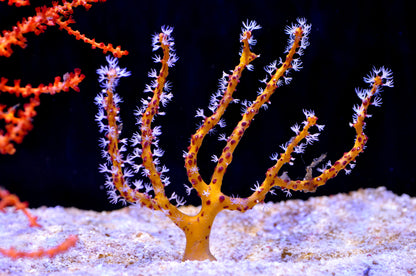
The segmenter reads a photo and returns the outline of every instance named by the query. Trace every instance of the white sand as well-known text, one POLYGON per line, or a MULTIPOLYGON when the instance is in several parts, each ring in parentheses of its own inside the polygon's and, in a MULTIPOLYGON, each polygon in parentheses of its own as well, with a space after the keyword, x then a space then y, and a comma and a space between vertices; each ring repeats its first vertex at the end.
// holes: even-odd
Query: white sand
MULTIPOLYGON (((296 275, 416 275, 416 199, 406 195, 398 196, 382 188, 361 190, 347 195, 341 194, 329 197, 316 197, 306 201, 294 200, 273 204, 260 205, 245 213, 223 211, 217 216, 211 236, 211 251, 219 261, 213 262, 181 261, 185 243, 184 235, 178 228, 159 212, 153 212, 145 208, 131 207, 111 212, 95 212, 61 207, 32 209, 32 213, 39 216, 43 229, 29 228, 24 215, 15 212, 0 213, 0 247, 7 248, 14 246, 19 249, 32 250, 40 246, 51 247, 61 242, 70 234, 77 234, 80 240, 70 251, 52 258, 11 260, 0 255, 0 275, 106 275, 296 275)), ((187 212, 197 212, 195 207, 186 207, 187 212)))

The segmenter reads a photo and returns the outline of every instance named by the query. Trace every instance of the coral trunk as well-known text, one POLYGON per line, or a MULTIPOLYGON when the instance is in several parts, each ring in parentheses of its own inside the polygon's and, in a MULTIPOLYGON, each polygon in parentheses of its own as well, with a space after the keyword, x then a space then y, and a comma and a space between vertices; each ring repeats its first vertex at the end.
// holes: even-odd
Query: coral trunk
POLYGON ((212 225, 215 219, 215 215, 211 216, 203 216, 204 212, 202 211, 196 216, 192 218, 196 220, 194 221, 196 222, 187 224, 182 230, 184 231, 186 238, 186 245, 185 252, 183 257, 183 261, 190 260, 196 260, 200 261, 207 260, 215 261, 216 259, 210 251, 209 242, 212 225))

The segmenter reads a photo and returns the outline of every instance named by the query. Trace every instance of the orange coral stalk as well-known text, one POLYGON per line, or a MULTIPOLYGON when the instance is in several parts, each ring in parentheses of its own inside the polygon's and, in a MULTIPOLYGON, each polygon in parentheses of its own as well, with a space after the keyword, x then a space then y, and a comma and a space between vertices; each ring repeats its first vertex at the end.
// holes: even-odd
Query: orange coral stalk
POLYGON ((30 100, 30 102, 25 104, 22 110, 16 110, 17 106, 10 107, 6 110, 6 105, 0 105, 0 120, 5 120, 5 132, 0 129, 0 154, 14 154, 16 150, 13 144, 13 142, 18 144, 22 142, 25 135, 33 128, 32 121, 36 113, 35 109, 40 103, 39 94, 54 94, 63 91, 67 92, 71 88, 76 91, 80 91, 78 85, 85 77, 79 69, 75 69, 74 73, 66 73, 63 77, 63 82, 60 77, 56 77, 53 84, 45 85, 42 84, 35 88, 32 88, 29 84, 24 87, 20 87, 20 80, 14 80, 14 86, 5 85, 9 81, 5 78, 1 78, 0 83, 0 93, 3 92, 14 94, 18 97, 20 96, 24 97, 33 96, 30 100))

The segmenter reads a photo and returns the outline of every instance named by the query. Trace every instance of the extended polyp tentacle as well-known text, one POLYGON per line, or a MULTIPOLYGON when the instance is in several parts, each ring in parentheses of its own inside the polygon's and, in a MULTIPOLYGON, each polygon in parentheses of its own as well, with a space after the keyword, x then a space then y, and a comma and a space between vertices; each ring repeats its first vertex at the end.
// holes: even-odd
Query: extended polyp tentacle
POLYGON ((231 162, 233 153, 247 128, 250 126, 251 122, 262 106, 269 101, 269 99, 276 89, 282 82, 280 79, 283 78, 290 67, 291 69, 294 56, 297 52, 301 44, 302 39, 309 28, 309 25, 300 24, 300 25, 293 29, 289 35, 294 36, 289 41, 288 53, 285 61, 275 72, 268 83, 266 87, 253 103, 247 108, 242 118, 228 139, 226 144, 216 166, 211 182, 217 189, 221 189, 222 180, 228 166, 231 162))
POLYGON ((252 35, 253 30, 260 28, 253 20, 251 23, 246 25, 241 36, 241 40, 243 44, 243 48, 241 52, 240 61, 233 71, 228 80, 227 86, 220 101, 212 115, 205 118, 204 122, 191 138, 191 143, 188 148, 188 152, 185 158, 185 165, 187 172, 188 178, 192 185, 200 195, 207 189, 207 184, 203 181, 201 176, 199 173, 197 165, 197 155, 205 136, 217 125, 231 101, 234 100, 232 96, 238 84, 243 71, 254 59, 258 57, 257 55, 251 52, 250 48, 255 42, 252 35))

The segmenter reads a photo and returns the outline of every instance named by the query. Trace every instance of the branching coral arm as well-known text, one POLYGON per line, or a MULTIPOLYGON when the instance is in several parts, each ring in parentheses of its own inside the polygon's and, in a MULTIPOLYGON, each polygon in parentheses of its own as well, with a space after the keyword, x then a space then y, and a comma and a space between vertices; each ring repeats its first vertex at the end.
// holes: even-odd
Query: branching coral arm
MULTIPOLYGON (((279 171, 282 166, 287 163, 291 162, 292 158, 291 154, 295 151, 296 147, 300 145, 301 141, 305 139, 310 136, 309 129, 316 125, 317 117, 312 114, 306 112, 307 116, 303 129, 285 145, 286 151, 281 154, 280 158, 274 158, 278 160, 275 165, 271 168, 267 170, 265 179, 261 185, 257 185, 252 193, 253 194, 246 198, 242 198, 226 197, 224 203, 231 210, 245 211, 254 207, 258 203, 263 201, 267 193, 275 186, 279 186, 283 188, 287 188, 284 186, 276 185, 276 177, 274 177, 279 171)), ((282 181, 285 181, 281 178, 278 178, 282 181)))
MULTIPOLYGON (((287 27, 286 32, 289 36, 286 59, 278 69, 276 61, 266 67, 266 71, 271 75, 271 79, 267 83, 266 87, 252 104, 248 106, 242 118, 227 140, 227 143, 222 152, 215 169, 211 181, 212 188, 220 192, 223 177, 228 166, 231 162, 233 153, 247 128, 250 126, 251 122, 262 106, 269 102, 270 97, 279 86, 290 81, 288 75, 289 69, 299 70, 301 63, 299 58, 294 58, 294 54, 302 55, 304 49, 309 45, 308 40, 308 36, 311 26, 307 24, 304 19, 298 19, 298 24, 287 27)), ((247 198, 247 199, 231 197, 221 194, 221 205, 227 209, 243 211, 253 207, 254 205, 263 200, 265 195, 272 186, 262 185, 256 192, 257 197, 247 198)))
POLYGON ((325 167, 320 175, 310 179, 298 180, 291 180, 288 178, 277 177, 277 173, 273 170, 270 172, 275 182, 274 182, 273 186, 279 186, 283 188, 294 190, 300 190, 312 192, 316 190, 317 187, 325 184, 327 180, 335 177, 341 170, 345 170, 347 174, 350 171, 346 168, 349 164, 351 168, 356 165, 351 162, 355 162, 356 158, 365 148, 368 138, 363 131, 365 124, 364 119, 368 117, 367 110, 371 104, 378 106, 381 102, 379 95, 383 86, 393 87, 393 80, 391 70, 382 67, 378 69, 374 68, 370 75, 363 79, 370 84, 370 89, 356 89, 357 93, 362 102, 360 106, 355 106, 354 109, 355 113, 353 117, 353 123, 350 125, 355 128, 356 134, 354 146, 332 165, 325 167))
MULTIPOLYGON (((101 165, 100 171, 111 174, 105 185, 109 188, 108 193, 113 203, 118 201, 119 197, 116 193, 117 190, 123 201, 134 202, 138 201, 152 208, 157 208, 157 203, 151 197, 134 189, 130 188, 129 183, 126 179, 123 169, 125 162, 122 151, 119 145, 120 141, 119 137, 120 133, 120 128, 119 109, 118 104, 121 100, 115 92, 116 87, 120 78, 129 76, 131 73, 118 67, 118 62, 116 58, 112 58, 108 55, 107 60, 109 65, 105 67, 101 67, 97 72, 100 76, 100 80, 103 90, 101 94, 96 97, 96 104, 106 112, 100 111, 96 118, 101 125, 101 131, 105 131, 107 140, 103 145, 106 157, 111 167, 108 169, 106 164, 101 165), (104 128, 102 121, 105 117, 107 124, 104 128)), ((124 141, 122 147, 124 146, 124 141)))
POLYGON ((371 85, 371 89, 357 89, 357 93, 362 101, 360 106, 354 106, 355 112, 352 125, 356 132, 356 136, 354 146, 332 165, 328 164, 322 169, 322 173, 318 176, 314 177, 307 177, 303 180, 292 180, 285 174, 278 176, 279 171, 283 165, 289 163, 293 160, 292 152, 302 152, 304 147, 317 139, 317 134, 308 133, 311 126, 323 127, 316 124, 317 118, 311 111, 304 111, 307 118, 301 131, 296 127, 294 129, 297 135, 293 138, 284 146, 285 150, 277 160, 275 165, 267 170, 265 179, 263 183, 257 187, 252 195, 246 199, 232 199, 235 203, 232 207, 240 209, 244 208, 248 209, 255 205, 256 202, 262 201, 271 188, 276 187, 289 190, 299 190, 307 192, 314 192, 316 188, 325 184, 329 179, 334 178, 341 170, 350 171, 346 168, 349 164, 351 168, 356 165, 351 163, 355 161, 356 157, 364 150, 368 138, 363 132, 363 128, 365 124, 364 120, 367 116, 367 112, 368 108, 372 103, 377 106, 381 101, 378 95, 381 91, 382 86, 392 87, 393 83, 391 70, 383 68, 373 70, 373 72, 364 80, 371 85), (307 140, 306 144, 300 144, 303 139, 307 140), (375 100, 371 99, 376 95, 375 100))
MULTIPOLYGON (((294 56, 300 49, 304 49, 308 44, 307 39, 310 29, 310 25, 307 25, 304 20, 300 19, 299 21, 299 25, 293 26, 288 32, 290 36, 289 43, 289 50, 285 60, 278 70, 275 63, 271 66, 275 72, 272 76, 266 87, 263 91, 251 105, 247 107, 246 111, 237 126, 229 137, 217 164, 211 182, 219 190, 221 187, 223 177, 228 166, 231 162, 233 153, 241 139, 244 133, 250 125, 254 117, 263 105, 265 105, 278 86, 282 84, 281 78, 286 78, 287 72, 292 66, 294 56)), ((228 204, 229 197, 226 197, 227 201, 223 204, 228 204)), ((301 62, 296 58, 296 65, 301 62)))
POLYGON ((171 34, 174 28, 166 27, 162 27, 162 31, 158 36, 154 37, 154 43, 158 38, 158 43, 154 44, 154 48, 158 48, 160 46, 163 52, 163 56, 159 61, 158 57, 155 61, 161 63, 161 68, 158 76, 157 76, 154 85, 153 96, 149 102, 147 107, 141 115, 141 141, 142 151, 141 160, 142 158, 144 168, 152 184, 155 195, 155 199, 162 209, 168 209, 172 211, 175 209, 165 194, 165 185, 161 178, 161 172, 156 167, 154 160, 152 148, 152 143, 157 139, 157 135, 151 125, 154 118, 158 113, 160 103, 164 94, 165 83, 169 72, 169 67, 171 67, 177 59, 173 51, 172 53, 174 43, 171 34))
POLYGON ((115 49, 111 43, 110 43, 106 45, 105 43, 101 42, 100 43, 95 41, 95 39, 91 39, 82 34, 78 31, 73 29, 69 26, 70 23, 74 23, 75 21, 70 18, 70 19, 63 21, 59 19, 59 18, 55 20, 55 23, 60 26, 60 29, 63 29, 68 32, 68 34, 75 36, 76 39, 84 41, 86 43, 91 45, 92 49, 98 48, 102 50, 105 55, 108 51, 112 53, 114 57, 120 58, 125 55, 129 55, 127 50, 121 50, 121 46, 117 46, 115 49))
POLYGON ((27 19, 23 18, 22 22, 18 22, 12 31, 3 31, 3 33, 0 37, 0 56, 4 56, 9 57, 12 55, 13 51, 11 47, 12 45, 16 45, 24 48, 27 46, 26 41, 25 34, 32 32, 38 35, 43 32, 46 28, 47 22, 46 18, 51 15, 43 12, 38 11, 36 15, 27 19))
POLYGON ((262 184, 257 186, 252 195, 244 199, 233 198, 225 200, 224 204, 231 204, 230 209, 245 210, 252 208, 257 203, 263 200, 266 194, 274 187, 279 187, 283 189, 298 191, 313 192, 320 186, 324 185, 329 179, 334 178, 342 169, 349 173, 348 165, 353 168, 356 157, 363 151, 368 138, 363 132, 363 128, 365 124, 364 120, 367 116, 367 112, 368 108, 372 103, 377 106, 381 101, 378 95, 381 91, 382 86, 392 87, 393 83, 391 70, 383 68, 373 70, 373 72, 364 80, 371 85, 371 89, 357 89, 357 94, 362 101, 360 106, 354 106, 355 112, 352 125, 356 132, 355 145, 331 166, 329 162, 321 171, 323 172, 319 176, 313 177, 307 177, 303 180, 291 180, 285 173, 278 177, 278 174, 283 165, 289 163, 293 160, 292 153, 295 152, 301 153, 306 145, 316 141, 319 133, 313 135, 309 131, 309 127, 316 126, 320 129, 324 127, 316 124, 317 118, 312 111, 304 111, 306 118, 303 129, 293 128, 297 135, 294 137, 284 146, 285 152, 280 155, 280 158, 273 158, 277 160, 275 165, 267 170, 265 179, 262 184), (306 138, 306 143, 300 143, 306 138), (376 96, 374 100, 371 99, 376 96))
POLYGON ((188 152, 185 158, 185 167, 187 171, 188 178, 193 188, 195 188, 200 196, 204 191, 208 189, 208 185, 203 181, 201 176, 199 173, 197 165, 197 158, 198 152, 202 144, 204 138, 219 122, 229 104, 233 100, 232 96, 238 84, 242 74, 243 70, 247 68, 253 60, 259 56, 251 52, 250 45, 256 44, 252 34, 252 31, 260 28, 255 21, 251 22, 246 24, 241 37, 241 41, 243 44, 243 48, 241 52, 240 61, 230 75, 225 74, 224 78, 228 77, 228 82, 225 90, 221 92, 224 94, 216 107, 216 109, 211 116, 205 118, 202 124, 196 132, 191 138, 191 142, 188 148, 188 152))
POLYGON ((173 66, 177 58, 173 50, 174 43, 171 34, 174 28, 162 27, 162 32, 153 37, 153 50, 161 48, 163 52, 163 57, 155 56, 154 61, 162 64, 158 75, 154 69, 148 75, 155 78, 151 84, 147 86, 146 92, 152 92, 153 96, 143 101, 143 106, 136 112, 137 122, 140 126, 140 133, 136 133, 131 140, 132 146, 136 147, 133 155, 129 155, 125 160, 123 153, 126 143, 126 139, 119 140, 120 130, 119 108, 117 103, 121 101, 114 91, 120 77, 130 76, 130 72, 117 66, 117 59, 108 57, 109 67, 103 67, 97 71, 100 75, 100 81, 104 89, 102 94, 96 97, 96 103, 105 110, 105 115, 101 111, 96 117, 101 129, 106 131, 107 141, 102 144, 105 148, 105 155, 109 161, 111 169, 105 164, 101 166, 101 171, 112 174, 106 184, 110 189, 109 193, 113 203, 118 201, 120 193, 121 200, 133 203, 139 203, 155 210, 163 210, 175 221, 182 221, 183 214, 171 203, 165 193, 165 187, 168 183, 168 179, 162 175, 168 169, 159 167, 155 164, 159 164, 153 156, 159 156, 164 152, 157 147, 157 137, 160 133, 160 129, 151 125, 155 115, 160 114, 159 109, 160 102, 164 106, 171 96, 164 91, 168 89, 167 80, 169 67, 173 66), (140 172, 151 180, 151 186, 144 184, 140 181, 130 183, 129 179, 132 175, 130 170, 125 168, 130 164, 135 172, 140 172), (134 158, 140 158, 142 162, 139 166, 133 162, 134 158), (108 120, 106 125, 100 121, 105 118, 108 120), (155 196, 151 197, 149 192, 154 191, 155 196), (140 192, 141 188, 146 188, 146 192, 140 192), (136 185, 134 189, 129 185, 136 185))
POLYGON ((286 149, 285 152, 280 155, 280 159, 276 157, 277 161, 274 166, 267 170, 265 179, 261 186, 258 187, 254 192, 248 199, 247 205, 251 208, 256 202, 263 201, 265 196, 273 187, 278 186, 282 188, 289 188, 281 184, 280 186, 280 181, 276 181, 276 177, 277 178, 282 181, 289 181, 285 178, 281 178, 277 177, 277 175, 283 165, 289 163, 293 160, 292 155, 293 152, 299 150, 296 150, 297 147, 302 148, 307 144, 301 144, 301 141, 310 138, 309 143, 313 143, 314 139, 310 139, 311 135, 309 131, 311 127, 315 126, 318 118, 311 112, 305 111, 306 119, 304 122, 304 126, 302 130, 298 132, 296 136, 291 139, 284 147, 286 149))

